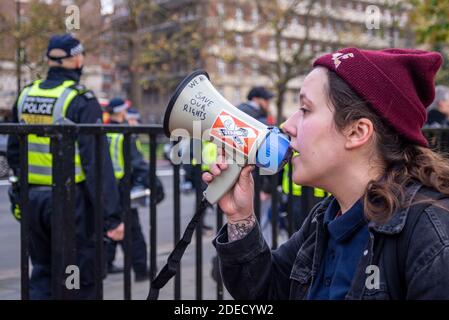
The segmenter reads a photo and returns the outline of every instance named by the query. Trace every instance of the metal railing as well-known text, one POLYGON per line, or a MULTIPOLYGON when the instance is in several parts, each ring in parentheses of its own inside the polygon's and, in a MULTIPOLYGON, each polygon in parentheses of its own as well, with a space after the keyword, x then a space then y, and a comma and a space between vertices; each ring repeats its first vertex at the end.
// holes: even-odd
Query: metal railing
MULTIPOLYGON (((102 206, 103 200, 102 183, 103 171, 101 157, 106 147, 103 137, 108 132, 120 133, 124 134, 124 151, 125 173, 123 180, 124 194, 129 194, 131 186, 131 165, 130 152, 131 134, 149 135, 149 178, 151 190, 149 212, 150 282, 157 274, 157 237, 156 176, 156 149, 159 136, 163 135, 162 126, 156 125, 137 126, 101 125, 34 125, 0 124, 0 134, 17 135, 20 145, 20 194, 21 224, 20 228, 21 256, 21 299, 29 299, 29 256, 30 234, 30 210, 28 196, 29 189, 28 180, 28 149, 27 134, 35 134, 51 138, 51 151, 53 156, 52 213, 51 220, 52 228, 52 270, 52 296, 56 299, 73 299, 73 292, 64 286, 65 266, 76 264, 75 225, 75 170, 74 161, 76 137, 80 134, 92 135, 95 142, 95 198, 94 202, 95 240, 95 297, 103 300, 104 246, 104 226, 102 206)), ((125 229, 124 248, 124 299, 131 299, 131 219, 130 198, 126 196, 123 200, 125 229)), ((181 218, 180 165, 172 164, 173 174, 173 222, 174 244, 179 241, 181 234, 181 218)), ((203 273, 202 222, 196 229, 196 299, 203 299, 203 273)), ((277 248, 279 211, 278 185, 279 175, 271 176, 272 237, 272 249, 277 248)), ((432 147, 443 152, 449 150, 449 130, 439 129, 424 130, 432 147)), ((303 188, 300 207, 308 213, 316 201, 312 188, 303 188)), ((292 196, 292 170, 289 170, 290 190, 287 207, 288 231, 290 236, 294 231, 292 196)), ((196 203, 197 207, 202 198, 201 181, 201 165, 195 165, 196 203)), ((181 266, 174 280, 174 299, 181 299, 181 266)), ((220 300, 224 298, 223 282, 218 276, 215 299, 220 300)), ((216 206, 216 227, 217 231, 223 226, 223 215, 220 208, 216 206)), ((259 221, 261 217, 261 203, 259 195, 254 197, 255 214, 259 221)), ((261 184, 259 172, 255 170, 255 195, 260 194, 261 184)))

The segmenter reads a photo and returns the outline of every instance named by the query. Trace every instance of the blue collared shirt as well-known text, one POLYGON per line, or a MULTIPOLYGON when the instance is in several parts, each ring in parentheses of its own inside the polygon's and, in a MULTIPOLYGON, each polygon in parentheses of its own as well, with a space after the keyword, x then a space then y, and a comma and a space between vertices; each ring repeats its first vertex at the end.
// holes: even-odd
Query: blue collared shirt
POLYGON ((360 199, 345 213, 335 219, 337 213, 340 209, 337 199, 333 199, 325 213, 324 218, 324 225, 327 237, 327 247, 325 251, 319 271, 310 288, 308 299, 330 300, 339 299, 344 299, 350 288, 355 271, 368 241, 369 237, 368 225, 364 216, 362 199, 360 199))

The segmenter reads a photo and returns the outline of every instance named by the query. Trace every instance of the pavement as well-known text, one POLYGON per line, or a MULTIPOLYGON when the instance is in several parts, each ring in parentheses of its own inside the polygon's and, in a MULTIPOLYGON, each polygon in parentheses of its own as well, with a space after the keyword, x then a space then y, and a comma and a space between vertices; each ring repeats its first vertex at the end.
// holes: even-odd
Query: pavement
MULTIPOLYGON (((8 183, 2 180, 0 186, 0 300, 15 300, 20 299, 20 226, 10 213, 7 191, 8 183)), ((173 224, 173 179, 171 167, 162 166, 158 166, 157 174, 164 186, 167 197, 157 207, 157 259, 158 269, 162 268, 166 261, 168 255, 174 247, 173 224)), ((186 251, 181 264, 181 300, 196 300, 196 275, 195 234, 192 241, 186 251)), ((217 231, 213 230, 203 233, 202 241, 203 251, 202 267, 203 273, 202 300, 216 300, 216 284, 211 277, 211 260, 216 252, 211 242, 217 231)), ((111 300, 119 300, 124 298, 123 274, 114 274, 107 277, 103 282, 104 294, 104 299, 111 300)), ((194 193, 181 195, 181 233, 194 213, 195 198, 194 193)), ((149 288, 149 281, 136 283, 132 273, 132 300, 141 300, 146 298, 149 288)), ((149 210, 147 206, 138 210, 145 238, 149 240, 149 210)), ((174 283, 173 278, 160 292, 160 299, 169 300, 174 299, 174 283)), ((205 224, 216 227, 216 218, 215 211, 209 210, 205 217, 205 224)), ((118 248, 115 264, 119 266, 123 266, 123 252, 118 248)), ((224 299, 232 299, 225 289, 224 299)))

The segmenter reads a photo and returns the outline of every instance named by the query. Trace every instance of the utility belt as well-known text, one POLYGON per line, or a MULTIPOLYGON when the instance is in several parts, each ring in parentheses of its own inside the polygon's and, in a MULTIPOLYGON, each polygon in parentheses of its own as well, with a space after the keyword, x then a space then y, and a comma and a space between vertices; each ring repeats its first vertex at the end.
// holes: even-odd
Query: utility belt
POLYGON ((38 185, 30 184, 29 186, 29 190, 38 191, 52 191, 52 187, 50 186, 38 185))

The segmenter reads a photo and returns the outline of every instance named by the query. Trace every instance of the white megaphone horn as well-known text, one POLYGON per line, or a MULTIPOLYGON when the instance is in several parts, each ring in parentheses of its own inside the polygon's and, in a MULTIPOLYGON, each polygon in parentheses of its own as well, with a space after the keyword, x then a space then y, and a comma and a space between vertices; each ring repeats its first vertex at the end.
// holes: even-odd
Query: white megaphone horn
POLYGON ((211 141, 224 150, 227 158, 236 162, 229 163, 229 168, 216 177, 208 186, 204 193, 205 198, 209 203, 214 204, 228 191, 232 188, 239 176, 241 169, 248 164, 253 164, 263 169, 265 174, 273 174, 279 171, 289 160, 292 154, 292 150, 289 146, 289 138, 275 127, 269 127, 238 109, 225 99, 213 86, 209 80, 209 75, 204 70, 198 70, 189 75, 179 84, 169 102, 164 119, 164 130, 168 138, 173 134, 187 138, 197 138, 211 141), (203 131, 200 137, 194 137, 195 126, 200 122, 203 131))
POLYGON ((233 159, 237 157, 244 161, 229 164, 229 169, 224 171, 210 183, 204 193, 204 197, 198 206, 182 237, 168 258, 166 264, 152 282, 147 299, 154 300, 158 299, 160 289, 165 286, 176 273, 181 259, 191 239, 196 226, 201 220, 207 206, 207 202, 214 205, 227 191, 232 188, 239 176, 242 167, 248 164, 254 164, 272 174, 276 173, 291 158, 292 150, 289 146, 289 139, 276 128, 270 128, 239 110, 218 93, 212 85, 206 72, 200 70, 192 73, 179 84, 169 102, 164 119, 164 127, 165 133, 169 138, 173 134, 177 137, 206 139, 224 148, 227 159, 233 159), (194 136, 195 126, 199 123, 207 130, 199 137, 194 136))

